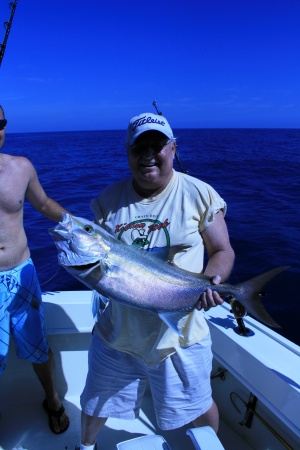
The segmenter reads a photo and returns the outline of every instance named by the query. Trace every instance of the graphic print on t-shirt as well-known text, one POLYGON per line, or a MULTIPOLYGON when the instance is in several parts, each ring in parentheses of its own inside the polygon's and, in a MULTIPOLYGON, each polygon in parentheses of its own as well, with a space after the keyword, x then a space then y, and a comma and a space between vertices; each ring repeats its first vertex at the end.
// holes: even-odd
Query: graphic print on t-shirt
POLYGON ((143 218, 143 219, 136 220, 127 224, 120 224, 115 227, 115 233, 117 233, 117 239, 121 240, 127 243, 144 249, 150 251, 160 248, 170 247, 170 236, 167 227, 171 224, 167 218, 162 222, 156 219, 148 219, 143 218))

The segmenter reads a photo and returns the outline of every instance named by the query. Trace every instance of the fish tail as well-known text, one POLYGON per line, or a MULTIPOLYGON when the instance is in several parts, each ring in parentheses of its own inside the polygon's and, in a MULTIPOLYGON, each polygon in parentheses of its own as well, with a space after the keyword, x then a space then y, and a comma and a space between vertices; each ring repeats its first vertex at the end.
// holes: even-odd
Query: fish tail
POLYGON ((276 328, 281 328, 279 324, 275 322, 266 310, 261 301, 262 291, 263 286, 267 284, 273 278, 283 271, 288 269, 291 266, 280 266, 255 277, 245 282, 241 283, 237 286, 239 292, 237 300, 241 300, 241 303, 246 307, 247 311, 255 317, 255 318, 269 326, 276 328))

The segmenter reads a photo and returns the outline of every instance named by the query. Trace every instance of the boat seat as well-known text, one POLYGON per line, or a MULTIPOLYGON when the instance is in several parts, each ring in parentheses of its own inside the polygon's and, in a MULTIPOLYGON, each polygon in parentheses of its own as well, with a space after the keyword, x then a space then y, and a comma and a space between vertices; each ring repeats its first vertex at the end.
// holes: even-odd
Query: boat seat
POLYGON ((214 430, 209 426, 205 426, 186 430, 186 433, 191 439, 196 450, 225 450, 218 437, 214 430))
MULTIPOLYGON (((225 450, 213 429, 209 426, 202 427, 196 428, 186 430, 186 433, 191 439, 194 446, 196 450, 225 450)), ((116 450, 172 450, 168 444, 162 436, 158 435, 146 435, 140 437, 125 441, 122 442, 116 445, 116 450)))
POLYGON ((168 444, 162 436, 158 435, 147 435, 136 438, 122 442, 116 445, 116 450, 171 450, 168 444))

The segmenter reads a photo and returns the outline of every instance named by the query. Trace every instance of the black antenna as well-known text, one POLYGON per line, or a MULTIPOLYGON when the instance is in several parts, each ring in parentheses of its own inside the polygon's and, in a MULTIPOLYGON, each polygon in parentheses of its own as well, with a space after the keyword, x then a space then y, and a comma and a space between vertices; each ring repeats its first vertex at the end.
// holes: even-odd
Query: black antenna
MULTIPOLYGON (((175 156, 178 164, 182 173, 188 174, 188 171, 184 171, 183 167, 182 166, 176 149, 175 154, 175 156)), ((162 115, 162 112, 158 109, 156 100, 153 101, 153 106, 154 106, 156 110, 158 115, 162 115)))

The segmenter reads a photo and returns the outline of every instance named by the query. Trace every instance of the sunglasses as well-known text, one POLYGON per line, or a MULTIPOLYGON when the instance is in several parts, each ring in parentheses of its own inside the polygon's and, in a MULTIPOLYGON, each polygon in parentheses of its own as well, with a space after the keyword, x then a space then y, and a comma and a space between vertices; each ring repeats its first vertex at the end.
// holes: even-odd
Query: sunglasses
POLYGON ((168 142, 162 143, 147 143, 135 144, 130 147, 130 150, 135 153, 140 153, 148 151, 149 147, 156 153, 160 153, 170 142, 171 144, 171 140, 166 141, 168 142))
POLYGON ((7 124, 7 120, 5 119, 0 119, 0 131, 4 129, 7 124))

